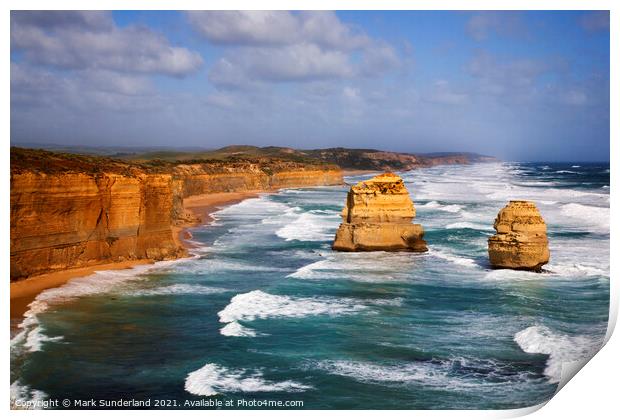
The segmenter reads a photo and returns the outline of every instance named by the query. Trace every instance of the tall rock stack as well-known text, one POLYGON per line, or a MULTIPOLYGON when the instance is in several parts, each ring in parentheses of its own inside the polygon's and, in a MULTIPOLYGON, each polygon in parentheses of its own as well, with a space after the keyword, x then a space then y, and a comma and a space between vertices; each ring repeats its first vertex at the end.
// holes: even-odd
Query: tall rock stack
POLYGON ((505 268, 538 271, 549 261, 550 256, 546 231, 546 225, 535 204, 529 201, 510 201, 508 205, 501 210, 495 220, 494 227, 497 233, 488 239, 488 249, 490 264, 495 268, 505 268))
POLYGON ((415 208, 402 179, 397 175, 390 173, 385 173, 351 187, 347 197, 347 201, 342 213, 343 220, 337 232, 332 248, 338 251, 404 251, 423 252, 427 251, 426 243, 423 239, 424 231, 421 225, 411 223, 415 216, 415 208))

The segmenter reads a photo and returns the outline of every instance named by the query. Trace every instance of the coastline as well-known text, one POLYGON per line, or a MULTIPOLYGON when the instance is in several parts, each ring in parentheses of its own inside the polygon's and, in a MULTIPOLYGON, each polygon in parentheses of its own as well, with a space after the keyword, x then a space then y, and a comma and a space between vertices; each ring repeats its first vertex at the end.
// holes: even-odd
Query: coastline
MULTIPOLYGON (((73 279, 90 275, 97 271, 127 269, 140 265, 152 264, 156 261, 148 259, 141 259, 118 262, 111 262, 67 269, 43 274, 10 283, 10 318, 12 324, 20 322, 28 308, 29 304, 35 299, 38 294, 48 289, 59 287, 73 279)), ((195 246, 187 240, 191 239, 189 228, 200 225, 207 225, 214 219, 210 214, 226 206, 235 204, 249 198, 255 198, 261 193, 268 193, 273 191, 258 191, 214 193, 189 197, 183 200, 183 209, 192 216, 194 221, 172 226, 173 237, 177 245, 186 249, 190 249, 195 246)))
POLYGON ((10 283, 10 319, 21 318, 28 309, 28 305, 35 299, 37 295, 45 290, 61 286, 74 278, 85 277, 97 271, 127 269, 139 265, 151 264, 155 261, 148 259, 140 259, 91 265, 89 266, 73 268, 34 276, 21 280, 10 283))

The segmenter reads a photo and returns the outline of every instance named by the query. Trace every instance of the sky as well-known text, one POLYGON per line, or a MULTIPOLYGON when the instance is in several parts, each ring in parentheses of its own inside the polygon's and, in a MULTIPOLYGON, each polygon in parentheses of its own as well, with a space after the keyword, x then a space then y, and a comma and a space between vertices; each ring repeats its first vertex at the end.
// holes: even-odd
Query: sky
POLYGON ((515 11, 507 12, 407 11, 269 12, 185 11, 89 11, 12 11, 11 16, 11 144, 38 143, 108 147, 216 148, 233 144, 270 145, 303 148, 348 147, 410 152, 476 152, 510 160, 560 161, 608 161, 610 144, 609 45, 609 13, 604 11, 515 11))

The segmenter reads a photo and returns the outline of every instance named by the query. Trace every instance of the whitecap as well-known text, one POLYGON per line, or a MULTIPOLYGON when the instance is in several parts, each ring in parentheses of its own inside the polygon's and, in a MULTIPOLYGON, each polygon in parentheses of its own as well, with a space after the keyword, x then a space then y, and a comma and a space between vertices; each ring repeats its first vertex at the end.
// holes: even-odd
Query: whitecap
POLYGON ((189 373, 185 381, 185 390, 191 394, 203 396, 209 396, 231 392, 243 392, 247 393, 260 392, 302 392, 313 387, 289 380, 277 382, 264 379, 262 372, 258 370, 252 372, 242 369, 234 370, 223 367, 213 363, 208 363, 200 369, 189 373))
POLYGON ((575 168, 579 168, 582 166, 578 165, 573 165, 570 167, 575 168))
POLYGON ((457 265, 465 267, 477 267, 476 263, 473 259, 460 256, 451 253, 447 250, 442 249, 438 248, 432 248, 428 253, 429 255, 437 257, 450 262, 457 265))
POLYGON ((463 357, 452 357, 447 359, 412 362, 407 362, 396 364, 382 364, 352 360, 327 360, 308 366, 318 368, 331 374, 350 378, 363 383, 376 383, 399 386, 410 384, 417 384, 427 387, 462 391, 469 388, 490 387, 495 387, 508 384, 517 386, 527 384, 527 380, 532 378, 532 372, 523 371, 515 375, 514 370, 507 364, 492 360, 463 357), (463 374, 454 373, 459 370, 463 370, 467 372, 463 374))
POLYGON ((583 335, 571 336, 556 332, 545 326, 541 325, 535 325, 524 329, 515 334, 514 340, 524 352, 528 353, 543 354, 549 355, 544 373, 549 378, 549 382, 556 383, 561 380, 562 372, 562 365, 567 362, 574 362, 583 361, 589 359, 599 350, 602 345, 602 338, 597 338, 583 335))
POLYGON ((235 295, 229 304, 218 314, 221 323, 228 323, 236 321, 251 321, 257 319, 288 317, 303 317, 315 315, 325 315, 334 316, 359 312, 367 307, 355 300, 344 298, 299 298, 281 295, 274 295, 257 290, 251 292, 235 295))
POLYGON ((575 174, 579 173, 579 172, 567 170, 560 170, 556 171, 556 173, 563 174, 575 174))
POLYGON ((436 201, 431 201, 423 205, 418 206, 418 208, 425 208, 434 209, 451 213, 456 213, 462 210, 462 207, 458 205, 454 204, 448 205, 443 205, 436 201))
POLYGON ((467 222, 455 222, 457 223, 452 223, 445 226, 446 229, 469 229, 476 230, 493 231, 493 228, 485 225, 475 223, 467 222))
POLYGON ((561 206, 561 212, 563 215, 580 222, 578 226, 586 228, 594 228, 594 230, 605 232, 609 232, 610 222, 610 213, 609 208, 592 206, 575 203, 570 203, 561 206))
POLYGON ((276 231, 277 236, 288 241, 296 240, 301 241, 323 241, 332 240, 341 217, 337 214, 325 215, 315 214, 308 212, 303 213, 294 220, 276 231))
POLYGON ((240 324, 236 321, 234 321, 227 324, 222 328, 220 329, 220 333, 225 336, 244 337, 257 337, 257 332, 251 328, 245 327, 240 324))
POLYGON ((133 291, 127 294, 134 296, 146 296, 169 295, 206 295, 224 293, 228 291, 228 289, 192 284, 179 283, 150 289, 139 290, 133 291))
POLYGON ((378 283, 402 281, 408 278, 408 274, 414 267, 421 256, 409 253, 394 253, 379 251, 375 252, 349 253, 330 253, 327 258, 311 263, 301 267, 286 277, 310 280, 335 279, 344 279, 367 283, 378 283))
POLYGON ((27 332, 23 346, 30 352, 42 351, 41 350, 44 342, 56 342, 60 341, 65 337, 59 336, 53 337, 49 337, 44 334, 44 330, 42 326, 38 325, 27 332))
POLYGON ((596 267, 584 264, 575 263, 571 263, 563 264, 552 263, 547 266, 546 269, 555 274, 563 276, 584 276, 588 277, 601 276, 605 276, 609 277, 609 265, 606 270, 600 267, 596 267))

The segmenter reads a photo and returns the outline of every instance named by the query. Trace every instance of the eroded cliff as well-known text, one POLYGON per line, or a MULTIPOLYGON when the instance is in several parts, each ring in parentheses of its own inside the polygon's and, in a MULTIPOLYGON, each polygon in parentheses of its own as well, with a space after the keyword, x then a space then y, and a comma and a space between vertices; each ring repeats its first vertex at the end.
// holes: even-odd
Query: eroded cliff
POLYGON ((395 251, 408 251, 423 252, 427 250, 426 243, 423 239, 424 231, 421 225, 411 223, 415 216, 415 208, 402 179, 397 175, 390 173, 385 173, 352 186, 347 196, 347 201, 342 213, 343 222, 338 228, 332 248, 338 251, 372 251, 376 250, 395 251))
POLYGON ((270 190, 278 188, 342 184, 342 173, 337 167, 264 159, 258 161, 208 162, 181 165, 158 162, 143 164, 129 163, 110 159, 19 149, 11 149, 11 281, 52 271, 107 262, 147 258, 153 260, 171 259, 184 255, 185 251, 175 241, 172 226, 183 217, 183 199, 194 195, 221 192, 270 190))
POLYGON ((550 255, 549 251, 546 225, 535 204, 529 201, 514 200, 508 203, 499 213, 495 220, 494 227, 497 233, 488 239, 488 249, 490 264, 496 268, 507 268, 537 271, 549 261, 550 255))

